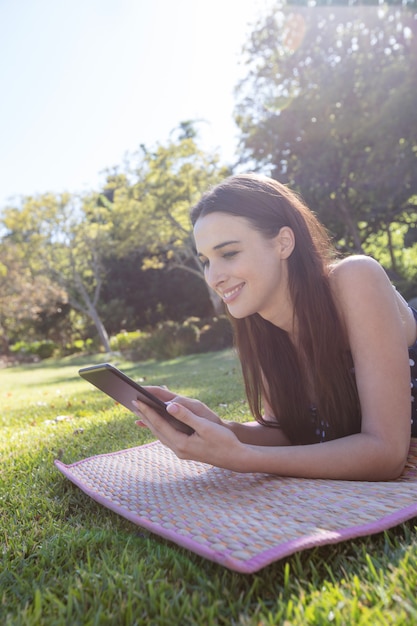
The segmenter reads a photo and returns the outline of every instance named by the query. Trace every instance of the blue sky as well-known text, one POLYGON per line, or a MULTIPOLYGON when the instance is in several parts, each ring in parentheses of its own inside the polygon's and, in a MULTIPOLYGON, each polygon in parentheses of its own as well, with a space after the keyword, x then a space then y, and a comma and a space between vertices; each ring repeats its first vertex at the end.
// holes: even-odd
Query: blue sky
POLYGON ((0 208, 14 197, 46 192, 80 192, 96 188, 101 179, 100 172, 123 162, 124 155, 135 151, 142 142, 148 145, 166 141, 171 130, 186 118, 206 120, 200 126, 203 144, 207 149, 218 148, 224 160, 229 162, 234 159, 237 131, 233 121, 234 89, 240 75, 244 75, 241 51, 252 25, 270 3, 266 0, 0 0, 1 42, 0 82, 2 94, 0 100, 0 208))

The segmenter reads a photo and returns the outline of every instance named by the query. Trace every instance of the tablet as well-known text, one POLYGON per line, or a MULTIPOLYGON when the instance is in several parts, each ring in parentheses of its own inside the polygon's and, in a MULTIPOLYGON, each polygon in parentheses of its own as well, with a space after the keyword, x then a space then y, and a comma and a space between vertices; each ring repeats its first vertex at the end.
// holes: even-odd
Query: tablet
POLYGON ((132 400, 139 400, 145 403, 154 409, 176 429, 189 435, 195 431, 189 426, 178 420, 167 412, 165 403, 114 366, 108 363, 104 363, 83 368, 79 370, 79 375, 99 389, 133 412, 132 400))

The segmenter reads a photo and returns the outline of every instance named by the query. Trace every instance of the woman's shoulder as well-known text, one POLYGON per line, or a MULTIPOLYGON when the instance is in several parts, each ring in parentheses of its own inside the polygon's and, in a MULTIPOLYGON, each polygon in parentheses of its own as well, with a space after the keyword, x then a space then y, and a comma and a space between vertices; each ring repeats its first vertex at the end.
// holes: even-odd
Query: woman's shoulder
POLYGON ((352 255, 336 262, 329 267, 329 278, 331 287, 334 295, 343 298, 343 296, 349 297, 353 292, 356 296, 362 293, 362 295, 372 289, 391 289, 392 287, 389 279, 384 269, 376 260, 371 257, 363 255, 352 255))
POLYGON ((329 277, 332 293, 342 317, 349 324, 349 320, 354 324, 374 324, 376 319, 380 319, 382 311, 396 311, 400 316, 401 326, 406 335, 408 346, 412 345, 416 339, 416 323, 410 308, 400 294, 394 289, 384 268, 374 258, 363 255, 355 255, 346 258, 332 265, 329 269, 329 277))
POLYGON ((380 263, 370 256, 362 255, 351 255, 353 256, 346 257, 333 263, 329 267, 329 275, 332 281, 347 280, 351 277, 356 278, 364 273, 366 277, 378 276, 380 275, 387 278, 386 272, 380 264, 380 263))
POLYGON ((385 307, 388 301, 394 301, 395 299, 393 287, 383 267, 374 258, 363 255, 354 255, 339 261, 329 268, 329 280, 333 296, 343 317, 352 315, 355 317, 360 314, 365 317, 367 313, 376 312, 377 307, 385 307))

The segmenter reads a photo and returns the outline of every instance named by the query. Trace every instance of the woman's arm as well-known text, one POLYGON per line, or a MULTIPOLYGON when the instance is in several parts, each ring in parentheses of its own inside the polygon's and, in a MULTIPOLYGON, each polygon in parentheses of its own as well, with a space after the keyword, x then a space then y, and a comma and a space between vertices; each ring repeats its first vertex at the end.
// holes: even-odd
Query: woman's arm
MULTIPOLYGON (((383 269, 372 259, 364 257, 353 257, 342 262, 333 269, 331 277, 332 291, 346 326, 354 364, 362 413, 362 433, 324 443, 300 446, 255 445, 237 437, 231 428, 224 428, 223 424, 213 422, 177 402, 168 405, 168 411, 194 428, 196 432, 189 437, 175 431, 147 406, 140 405, 142 419, 160 440, 171 448, 180 458, 200 461, 241 472, 266 472, 285 476, 359 480, 388 480, 398 477, 403 469, 409 448, 411 411, 410 404, 410 377, 406 335, 394 291, 383 269)), ((270 430, 271 438, 275 429, 263 427, 262 436, 270 430)))
POLYGON ((291 444, 289 440, 280 428, 275 427, 265 426, 254 421, 242 423, 236 422, 229 422, 223 421, 223 424, 233 432, 239 440, 240 442, 257 446, 286 446, 291 444))
MULTIPOLYGON (((201 401, 194 399, 178 395, 163 387, 151 386, 147 386, 148 390, 165 402, 174 402, 180 404, 188 409, 193 413, 212 422, 223 426, 232 431, 241 442, 255 445, 266 446, 275 446, 288 445, 291 443, 280 428, 265 426, 254 421, 242 423, 222 419, 201 401)), ((264 404, 265 410, 270 416, 271 412, 265 401, 264 404)), ((269 418, 272 422, 274 418, 269 418)))

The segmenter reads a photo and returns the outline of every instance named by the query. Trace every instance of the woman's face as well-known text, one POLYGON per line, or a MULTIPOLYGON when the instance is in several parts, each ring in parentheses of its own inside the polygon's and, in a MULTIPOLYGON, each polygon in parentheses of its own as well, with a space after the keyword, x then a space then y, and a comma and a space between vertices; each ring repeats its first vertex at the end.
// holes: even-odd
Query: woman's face
POLYGON ((292 311, 287 286, 288 282, 286 261, 293 248, 293 237, 291 229, 283 227, 275 238, 267 238, 260 232, 246 218, 233 216, 226 213, 214 212, 198 219, 194 228, 194 234, 198 254, 204 268, 205 279, 210 287, 217 292, 225 303, 231 315, 236 318, 243 318, 257 312, 265 319, 284 328, 292 319, 292 311), (292 245, 290 252, 288 245, 292 245))

